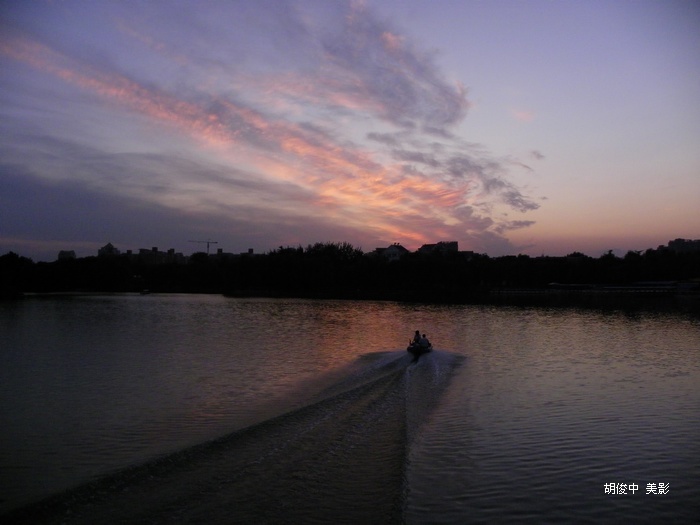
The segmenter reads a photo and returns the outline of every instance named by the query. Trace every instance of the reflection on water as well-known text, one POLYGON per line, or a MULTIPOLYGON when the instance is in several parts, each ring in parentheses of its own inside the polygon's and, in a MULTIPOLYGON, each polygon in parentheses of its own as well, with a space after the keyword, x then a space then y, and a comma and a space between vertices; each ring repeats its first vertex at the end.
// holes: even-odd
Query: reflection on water
POLYGON ((587 522, 614 521, 623 517, 635 522, 664 519, 689 521, 697 510, 697 488, 700 477, 700 421, 697 410, 700 405, 700 332, 697 322, 670 316, 627 316, 592 312, 541 310, 469 311, 454 335, 469 345, 467 364, 461 368, 423 440, 412 449, 414 506, 409 508, 410 522, 422 523, 439 514, 443 523, 458 523, 466 516, 474 523, 532 520, 551 522, 587 522), (604 483, 635 484, 643 489, 628 498, 605 495, 604 483), (645 496, 647 483, 668 483, 672 489, 665 497, 645 496))
POLYGON ((0 305, 1 358, 0 377, 0 493, 5 494, 0 511, 104 473, 225 434, 297 407, 353 377, 391 350, 399 356, 414 329, 425 330, 440 353, 463 355, 463 361, 410 447, 404 515, 408 523, 449 523, 534 520, 598 522, 622 516, 632 521, 661 518, 682 520, 697 509, 696 497, 700 474, 700 344, 700 323, 680 315, 521 308, 404 305, 386 302, 232 299, 215 296, 165 296, 151 295, 33 299, 0 305), (656 498, 641 491, 629 498, 604 495, 604 483, 670 483, 670 494, 656 498))
POLYGON ((10 503, 24 494, 48 493, 97 474, 227 433, 296 406, 314 392, 301 387, 308 384, 321 389, 325 374, 353 362, 359 354, 399 348, 414 329, 397 325, 382 303, 344 303, 297 300, 236 300, 215 296, 104 296, 30 299, 17 303, 2 303, 3 365, 0 374, 1 426, 5 429, 0 437, 0 465, 12 475, 3 478, 0 489, 10 503))

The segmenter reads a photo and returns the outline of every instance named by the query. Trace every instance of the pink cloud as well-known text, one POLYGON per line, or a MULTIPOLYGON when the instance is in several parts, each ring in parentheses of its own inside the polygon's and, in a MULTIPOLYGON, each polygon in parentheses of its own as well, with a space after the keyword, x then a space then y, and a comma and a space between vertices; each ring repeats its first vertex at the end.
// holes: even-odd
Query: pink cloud
POLYGON ((530 122, 536 119, 536 113, 532 111, 528 110, 516 110, 511 111, 512 117, 521 122, 530 122))
MULTIPOLYGON (((495 220, 474 213, 480 199, 498 198, 523 212, 535 206, 505 179, 504 166, 508 163, 491 157, 454 137, 449 129, 464 118, 469 105, 464 87, 443 78, 430 55, 421 52, 389 25, 377 20, 362 6, 345 19, 338 35, 319 37, 320 61, 308 70, 258 74, 213 68, 204 82, 174 88, 109 69, 109 63, 92 65, 25 37, 0 37, 0 52, 100 98, 113 108, 129 110, 190 138, 198 148, 203 146, 212 162, 222 163, 238 177, 254 179, 262 185, 248 190, 256 206, 268 206, 278 198, 276 212, 331 221, 361 231, 371 231, 377 237, 410 243, 427 242, 440 235, 458 238, 497 228, 495 220), (350 135, 352 128, 371 131, 350 135), (291 185, 300 191, 286 191, 291 185), (246 173, 238 169, 244 162, 246 173)), ((152 197, 175 208, 200 198, 203 209, 225 210, 247 198, 222 189, 227 183, 223 174, 214 189, 195 179, 180 178, 183 196, 172 192, 152 197)), ((118 30, 132 41, 189 71, 201 73, 206 67, 173 51, 170 42, 147 36, 119 21, 118 30)), ((237 178, 235 189, 247 188, 237 178)), ((515 115, 525 118, 531 113, 521 112, 515 115)))

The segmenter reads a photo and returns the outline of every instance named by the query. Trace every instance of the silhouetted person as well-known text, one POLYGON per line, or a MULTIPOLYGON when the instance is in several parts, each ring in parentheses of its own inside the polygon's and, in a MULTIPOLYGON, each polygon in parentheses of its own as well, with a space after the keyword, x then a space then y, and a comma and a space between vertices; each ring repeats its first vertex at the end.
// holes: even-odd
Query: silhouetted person
POLYGON ((421 335, 419 331, 416 331, 413 340, 409 342, 407 350, 409 352, 414 356, 413 363, 417 362, 422 354, 430 352, 431 348, 431 344, 424 333, 421 335))
POLYGON ((431 347, 431 343, 429 341, 426 336, 426 334, 423 334, 419 339, 419 344, 423 349, 427 349, 431 347))

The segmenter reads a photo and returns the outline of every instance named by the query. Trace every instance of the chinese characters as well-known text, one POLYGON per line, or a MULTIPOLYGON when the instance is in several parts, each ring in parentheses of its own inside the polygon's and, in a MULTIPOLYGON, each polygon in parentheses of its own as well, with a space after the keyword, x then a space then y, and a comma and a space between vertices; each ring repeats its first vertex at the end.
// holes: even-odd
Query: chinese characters
MULTIPOLYGON (((638 492, 643 493, 640 490, 639 485, 635 483, 605 483, 604 488, 605 494, 616 495, 633 495, 638 492)), ((664 495, 669 493, 670 487, 669 483, 658 482, 660 483, 647 483, 645 495, 664 495)))

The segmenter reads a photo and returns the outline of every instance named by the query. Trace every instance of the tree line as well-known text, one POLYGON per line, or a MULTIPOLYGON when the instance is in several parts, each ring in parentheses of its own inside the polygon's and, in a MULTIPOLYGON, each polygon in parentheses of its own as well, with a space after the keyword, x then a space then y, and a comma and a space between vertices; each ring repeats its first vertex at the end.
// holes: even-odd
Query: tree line
POLYGON ((89 257, 37 263, 11 252, 0 257, 1 294, 4 298, 20 296, 24 293, 76 292, 146 292, 214 293, 243 296, 258 296, 450 301, 467 301, 487 294, 523 290, 582 290, 615 286, 624 287, 635 283, 686 282, 686 290, 697 289, 700 273, 700 252, 682 253, 660 247, 619 257, 610 252, 596 259, 575 252, 565 257, 531 257, 526 255, 495 257, 467 252, 432 253, 407 253, 398 260, 391 260, 374 253, 366 253, 346 242, 336 243, 328 242, 296 247, 280 247, 265 254, 228 257, 195 252, 185 264, 174 263, 153 264, 133 256, 122 255, 89 257))

